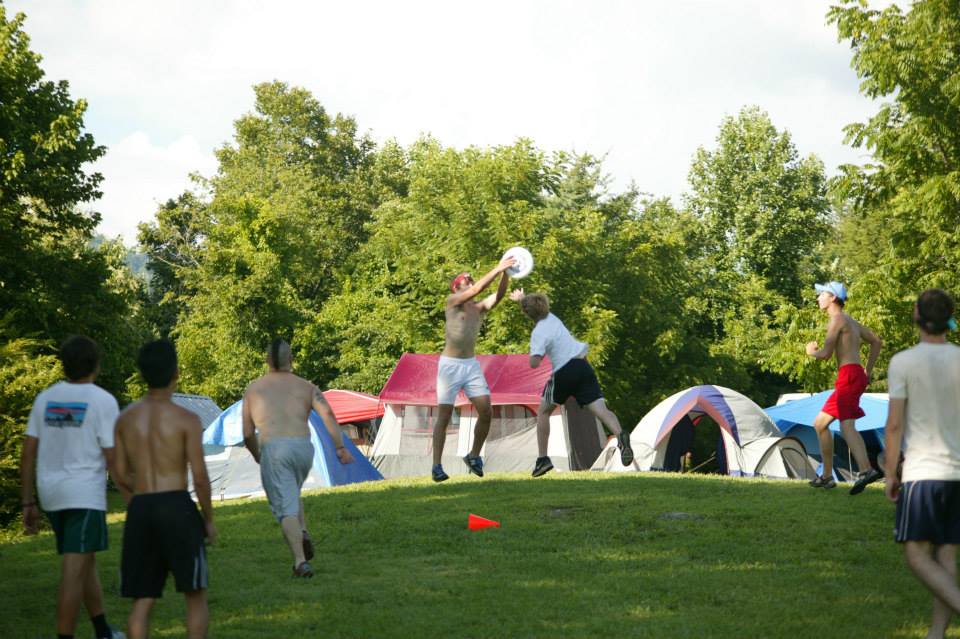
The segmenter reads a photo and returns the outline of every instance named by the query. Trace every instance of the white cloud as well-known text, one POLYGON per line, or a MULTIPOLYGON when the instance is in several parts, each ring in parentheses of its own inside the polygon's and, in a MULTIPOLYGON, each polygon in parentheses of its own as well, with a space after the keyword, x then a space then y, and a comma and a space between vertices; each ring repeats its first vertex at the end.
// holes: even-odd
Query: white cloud
POLYGON ((93 208, 101 213, 102 221, 98 231, 108 237, 122 236, 127 244, 135 244, 138 223, 152 218, 160 203, 181 193, 190 186, 189 173, 194 172, 210 176, 217 167, 212 153, 204 152, 193 137, 185 136, 163 147, 152 143, 148 134, 138 131, 109 147, 107 154, 92 166, 92 171, 99 171, 104 177, 101 187, 104 195, 93 208))
POLYGON ((835 27, 826 25, 826 12, 834 0, 806 0, 802 2, 673 0, 659 2, 538 0, 462 3, 437 0, 406 3, 368 0, 343 3, 222 1, 217 3, 48 0, 42 3, 8 0, 7 7, 28 12, 27 30, 50 78, 70 80, 72 94, 89 99, 88 125, 97 140, 112 147, 103 203, 104 226, 125 233, 152 214, 155 201, 177 195, 189 171, 210 172, 210 150, 230 139, 233 120, 253 107, 252 84, 277 79, 308 88, 329 111, 349 113, 378 139, 395 138, 405 144, 428 132, 449 146, 506 144, 523 135, 547 150, 568 149, 608 156, 606 166, 619 188, 634 180, 644 191, 677 197, 684 191, 691 157, 698 146, 712 146, 721 119, 753 103, 768 111, 777 127, 789 130, 802 153, 817 153, 831 173, 839 163, 863 160, 862 153, 842 145, 842 126, 865 118, 876 108, 859 95, 847 44, 837 43, 835 27), (150 137, 133 162, 121 160, 134 151, 136 131, 150 137), (183 139, 195 140, 193 151, 170 146, 183 139))

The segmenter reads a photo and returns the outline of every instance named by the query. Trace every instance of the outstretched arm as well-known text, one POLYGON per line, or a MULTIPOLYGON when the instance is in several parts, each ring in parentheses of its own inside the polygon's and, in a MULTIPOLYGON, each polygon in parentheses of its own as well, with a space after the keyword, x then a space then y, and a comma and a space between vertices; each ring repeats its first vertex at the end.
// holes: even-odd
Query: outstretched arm
POLYGON ((344 464, 350 463, 354 461, 352 454, 345 448, 341 430, 334 414, 323 394, 318 388, 314 387, 312 401, 312 408, 316 411, 323 421, 326 428, 334 441, 336 449, 336 454, 340 462, 344 464))
POLYGON ((812 341, 807 344, 806 349, 807 354, 821 360, 829 359, 833 355, 839 335, 843 326, 843 318, 839 315, 835 315, 830 319, 823 347, 818 349, 816 341, 812 341))
POLYGON ((509 283, 509 276, 504 272, 501 277, 501 281, 496 292, 485 298, 481 303, 482 310, 486 312, 491 310, 502 300, 506 293, 509 283))
POLYGON ((114 448, 106 448, 102 449, 108 468, 108 472, 125 502, 129 504, 135 485, 130 476, 130 468, 127 457, 126 448, 120 432, 123 419, 118 419, 114 429, 114 448))
POLYGON ((39 440, 35 437, 27 435, 24 440, 22 448, 20 469, 21 475, 21 499, 25 532, 29 535, 37 533, 40 519, 40 512, 35 491, 35 477, 39 440))
POLYGON ((880 353, 882 346, 882 340, 873 332, 867 327, 860 325, 860 334, 863 341, 867 342, 870 346, 870 352, 866 367, 866 373, 869 380, 872 376, 872 372, 876 361, 880 353))
POLYGON ((516 260, 512 257, 506 257, 500 261, 496 267, 487 273, 466 290, 459 292, 455 292, 447 298, 447 306, 458 306, 472 299, 478 295, 491 284, 495 277, 513 265, 516 260))
POLYGON ((249 405, 249 398, 245 395, 242 408, 242 426, 244 442, 245 445, 257 463, 260 463, 260 456, 259 443, 256 436, 255 425, 252 418, 252 414, 249 405))
POLYGON ((202 425, 199 419, 195 417, 192 424, 188 427, 185 433, 186 440, 185 445, 187 460, 191 470, 194 488, 203 516, 208 543, 215 543, 217 531, 214 525, 211 498, 211 488, 202 448, 202 425))
POLYGON ((891 397, 889 400, 887 421, 885 425, 884 447, 885 463, 884 473, 885 477, 885 493, 889 500, 896 502, 900 487, 900 481, 896 474, 901 451, 906 399, 891 397))

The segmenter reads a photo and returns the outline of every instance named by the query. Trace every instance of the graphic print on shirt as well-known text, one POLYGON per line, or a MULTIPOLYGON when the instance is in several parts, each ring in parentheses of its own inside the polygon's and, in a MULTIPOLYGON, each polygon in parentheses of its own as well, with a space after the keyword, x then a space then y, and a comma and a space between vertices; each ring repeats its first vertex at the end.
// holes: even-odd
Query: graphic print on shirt
POLYGON ((44 420, 47 426, 59 428, 70 427, 81 427, 83 423, 88 406, 86 402, 55 402, 51 401, 46 404, 44 420))

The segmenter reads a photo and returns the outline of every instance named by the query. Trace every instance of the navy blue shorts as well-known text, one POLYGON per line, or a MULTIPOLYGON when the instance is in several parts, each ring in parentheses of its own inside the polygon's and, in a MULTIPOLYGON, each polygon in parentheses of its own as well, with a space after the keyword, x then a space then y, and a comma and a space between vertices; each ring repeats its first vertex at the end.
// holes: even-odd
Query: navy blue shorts
POLYGON ((903 483, 897 500, 894 534, 896 542, 917 541, 929 542, 935 545, 960 545, 960 481, 923 480, 903 483))
POLYGON ((573 358, 551 376, 544 389, 543 399, 556 405, 563 405, 569 396, 574 396, 580 406, 584 407, 603 397, 599 383, 594 370, 587 360, 582 358, 573 358))

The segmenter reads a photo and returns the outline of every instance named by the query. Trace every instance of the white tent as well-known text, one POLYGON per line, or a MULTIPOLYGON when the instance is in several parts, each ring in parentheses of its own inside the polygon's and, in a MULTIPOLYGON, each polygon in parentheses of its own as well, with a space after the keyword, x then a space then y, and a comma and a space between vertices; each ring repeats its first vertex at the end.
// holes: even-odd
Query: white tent
MULTIPOLYGON (((435 385, 438 355, 404 354, 380 395, 385 411, 369 457, 385 477, 428 475, 431 465, 433 424, 437 411, 435 385)), ((535 413, 543 387, 550 375, 549 361, 537 369, 530 369, 527 355, 482 355, 478 357, 491 391, 493 410, 490 432, 481 453, 487 472, 531 471, 537 456, 535 413)), ((550 420, 551 430, 548 452, 555 467, 560 470, 588 469, 600 451, 605 440, 600 422, 570 399, 566 405, 555 410, 550 420)), ((465 474, 467 470, 461 458, 469 452, 476 422, 476 413, 467 399, 461 395, 457 398, 444 449, 443 464, 448 475, 465 474)))
POLYGON ((718 425, 723 444, 719 452, 724 456, 721 465, 729 475, 780 478, 812 478, 814 472, 802 444, 793 438, 785 438, 767 414, 754 402, 738 392, 720 386, 702 385, 681 391, 665 399, 644 416, 632 432, 630 439, 635 455, 635 461, 628 467, 621 465, 615 439, 611 440, 593 465, 592 469, 619 472, 662 470, 676 467, 667 456, 673 453, 669 444, 676 427, 685 417, 695 422, 706 414, 718 425))

